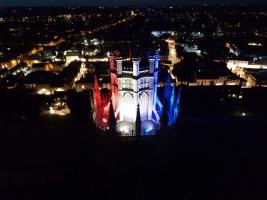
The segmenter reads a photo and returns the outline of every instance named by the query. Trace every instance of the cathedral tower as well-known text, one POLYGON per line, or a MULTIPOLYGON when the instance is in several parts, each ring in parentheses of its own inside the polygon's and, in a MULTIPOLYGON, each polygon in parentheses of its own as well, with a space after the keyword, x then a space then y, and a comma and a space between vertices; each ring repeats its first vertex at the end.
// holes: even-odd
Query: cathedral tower
POLYGON ((145 134, 146 131, 152 131, 154 128, 154 123, 157 123, 157 121, 153 120, 153 112, 155 112, 154 105, 154 97, 155 89, 154 78, 155 64, 156 66, 158 61, 153 57, 147 60, 143 60, 138 57, 137 57, 123 61, 121 58, 117 58, 118 91, 119 113, 120 116, 119 121, 119 130, 121 133, 126 135, 135 132, 136 128, 135 127, 137 112, 137 108, 139 105, 140 116, 142 123, 142 134, 145 134))

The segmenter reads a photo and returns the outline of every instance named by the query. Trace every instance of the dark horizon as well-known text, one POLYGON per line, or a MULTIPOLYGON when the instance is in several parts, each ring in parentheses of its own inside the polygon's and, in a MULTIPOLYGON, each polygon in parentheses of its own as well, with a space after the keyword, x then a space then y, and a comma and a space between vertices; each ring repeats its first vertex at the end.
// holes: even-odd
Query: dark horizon
POLYGON ((202 4, 182 5, 112 5, 101 5, 74 5, 29 5, 21 6, 23 5, 15 6, 0 6, 0 9, 11 9, 16 8, 20 9, 35 8, 105 8, 109 9, 116 8, 156 8, 172 7, 178 9, 182 9, 198 7, 199 9, 200 7, 207 8, 217 8, 230 7, 234 8, 235 7, 246 8, 250 7, 267 8, 267 3, 265 4, 206 4, 200 5, 202 4))
POLYGON ((188 0, 190 1, 183 0, 178 2, 173 0, 161 1, 163 0, 156 0, 153 2, 147 0, 141 1, 142 0, 137 0, 129 2, 125 2, 124 0, 119 0, 107 1, 105 0, 101 2, 89 2, 85 0, 76 1, 74 0, 60 0, 56 2, 51 1, 43 1, 41 0, 37 2, 29 0, 24 2, 0 0, 0 7, 4 8, 7 7, 67 7, 71 6, 76 7, 129 7, 133 6, 144 7, 149 6, 153 7, 153 6, 157 7, 162 6, 188 7, 199 6, 256 6, 266 6, 267 2, 263 0, 258 0, 254 1, 250 0, 245 2, 241 1, 223 0, 225 1, 217 2, 210 0, 204 2, 196 0, 188 0))

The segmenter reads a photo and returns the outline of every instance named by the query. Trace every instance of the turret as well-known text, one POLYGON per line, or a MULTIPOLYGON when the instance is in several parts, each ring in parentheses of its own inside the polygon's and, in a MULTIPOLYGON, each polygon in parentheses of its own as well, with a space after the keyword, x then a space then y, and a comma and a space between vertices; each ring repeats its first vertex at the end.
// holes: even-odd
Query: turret
POLYGON ((133 76, 136 76, 134 77, 139 76, 139 72, 140 62, 140 58, 135 58, 132 60, 133 64, 133 76))
POLYGON ((154 72, 154 66, 155 68, 154 64, 155 66, 155 61, 154 57, 150 57, 149 60, 149 68, 150 74, 153 74, 154 72))
POLYGON ((159 52, 156 52, 154 56, 154 61, 155 59, 154 66, 154 70, 158 70, 159 60, 159 52))
POLYGON ((115 59, 115 55, 111 54, 109 57, 110 69, 111 72, 113 72, 113 71, 116 67, 115 59))
POLYGON ((119 58, 116 58, 117 66, 117 74, 120 75, 122 74, 122 65, 123 59, 121 57, 117 57, 119 58))
POLYGON ((95 121, 98 127, 102 126, 101 125, 101 97, 98 81, 97 77, 95 74, 94 80, 93 97, 94 105, 95 117, 95 121))

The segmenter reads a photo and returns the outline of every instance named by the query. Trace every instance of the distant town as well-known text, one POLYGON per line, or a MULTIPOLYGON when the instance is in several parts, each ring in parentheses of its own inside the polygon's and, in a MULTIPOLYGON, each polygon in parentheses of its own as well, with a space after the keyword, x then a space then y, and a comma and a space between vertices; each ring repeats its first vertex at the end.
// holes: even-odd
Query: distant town
MULTIPOLYGON (((191 87, 207 89, 217 87, 216 91, 226 87, 229 92, 222 92, 221 102, 228 99, 241 101, 247 91, 254 91, 253 88, 265 88, 267 84, 266 24, 265 24, 267 9, 256 7, 251 8, 245 7, 212 7, 200 6, 198 7, 157 7, 107 8, 103 7, 89 8, 78 7, 58 8, 1 8, 0 21, 1 32, 0 37, 0 83, 1 91, 10 91, 24 90, 24 94, 46 96, 50 96, 49 100, 43 101, 41 114, 62 115, 67 115, 71 112, 67 103, 70 91, 80 93, 93 90, 96 75, 100 90, 111 89, 110 80, 110 57, 117 53, 117 57, 122 57, 127 60, 133 58, 145 58, 150 54, 159 53, 159 69, 156 88, 164 88, 169 75, 173 87, 184 87, 186 92, 191 87)), ((246 115, 245 109, 239 114, 246 115)))

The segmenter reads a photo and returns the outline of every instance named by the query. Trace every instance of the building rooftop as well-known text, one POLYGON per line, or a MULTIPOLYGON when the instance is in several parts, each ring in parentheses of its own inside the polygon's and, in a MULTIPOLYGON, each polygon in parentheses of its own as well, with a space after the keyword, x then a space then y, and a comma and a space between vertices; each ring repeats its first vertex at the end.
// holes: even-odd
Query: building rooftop
POLYGON ((37 72, 32 72, 26 76, 24 80, 24 84, 50 84, 53 80, 57 78, 57 77, 53 72, 47 71, 35 71, 37 72))

